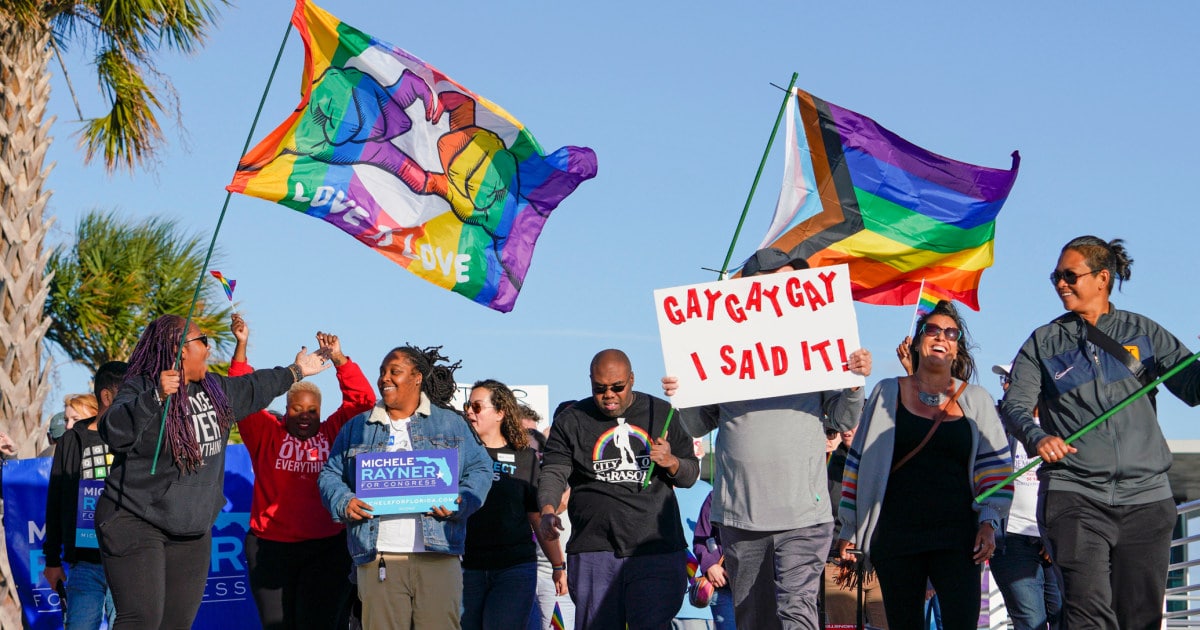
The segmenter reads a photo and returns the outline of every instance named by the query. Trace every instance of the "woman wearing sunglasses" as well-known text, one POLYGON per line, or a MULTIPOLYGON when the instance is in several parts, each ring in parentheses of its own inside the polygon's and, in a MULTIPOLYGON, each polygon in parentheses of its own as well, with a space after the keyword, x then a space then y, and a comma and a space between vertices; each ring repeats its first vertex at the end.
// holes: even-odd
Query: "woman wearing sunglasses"
MULTIPOLYGON (((1045 461, 1039 474, 1043 496, 1039 523, 1064 580, 1065 627, 1152 628, 1160 627, 1171 535, 1176 513, 1167 476, 1172 457, 1157 420, 1153 394, 1135 399, 1105 422, 1068 445, 1065 439, 1192 354, 1177 338, 1147 317, 1115 308, 1110 299, 1114 282, 1119 286, 1130 277, 1132 261, 1121 239, 1107 242, 1094 236, 1081 236, 1064 245, 1050 279, 1067 313, 1034 331, 1015 358, 1009 387, 1000 408, 1016 438, 1045 461), (1040 410, 1040 425, 1033 415, 1035 408, 1040 410)), ((1168 390, 1190 405, 1200 404, 1200 364, 1192 364, 1165 382, 1168 390)))
POLYGON ((923 628, 926 585, 931 583, 938 596, 947 630, 975 629, 980 610, 980 570, 995 548, 995 535, 1011 501, 1011 490, 1000 490, 979 505, 972 499, 1005 478, 1012 470, 1007 440, 991 397, 984 388, 966 383, 976 372, 963 321, 951 303, 943 301, 919 320, 910 348, 914 374, 881 381, 866 403, 843 473, 838 550, 844 562, 854 562, 850 548, 861 548, 878 577, 889 629, 898 630, 923 628))
MULTIPOLYGON (((477 432, 493 463, 492 486, 482 507, 468 519, 463 562, 463 606, 462 627, 466 630, 489 628, 526 628, 536 599, 537 559, 534 534, 539 520, 536 482, 539 471, 537 453, 529 446, 529 434, 521 424, 519 407, 513 392, 495 379, 475 382, 464 407, 465 415, 477 432)), ((567 583, 563 553, 558 541, 537 541, 552 563, 556 595, 566 595, 567 583)))
POLYGON ((290 366, 258 370, 242 377, 228 378, 208 372, 209 338, 179 316, 163 315, 147 325, 131 355, 125 379, 109 409, 101 416, 98 431, 115 457, 94 516, 102 559, 117 611, 115 628, 190 628, 203 598, 211 558, 211 530, 226 501, 223 492, 226 447, 232 425, 240 418, 264 408, 295 383, 328 367, 326 352, 306 353, 303 348, 290 366))

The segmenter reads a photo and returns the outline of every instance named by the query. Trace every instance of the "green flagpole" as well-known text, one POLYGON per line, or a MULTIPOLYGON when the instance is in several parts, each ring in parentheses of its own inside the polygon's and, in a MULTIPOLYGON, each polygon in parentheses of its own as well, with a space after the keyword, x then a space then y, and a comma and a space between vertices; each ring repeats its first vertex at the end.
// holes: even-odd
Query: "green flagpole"
MULTIPOLYGON (((669 427, 676 409, 672 406, 669 411, 666 421, 662 430, 660 438, 666 439, 669 427)), ((642 483, 642 489, 645 489, 650 484, 652 475, 655 468, 655 463, 651 461, 642 483)))
POLYGON ((718 279, 725 279, 730 261, 758 184, 778 129, 779 125, 786 110, 786 107, 799 74, 794 72, 792 76, 775 122, 762 158, 751 187, 745 204, 733 236, 718 279))
MULTIPOLYGON (((175 361, 176 368, 181 369, 182 352, 187 340, 187 334, 198 298, 201 291, 211 257, 215 248, 215 243, 230 201, 232 193, 227 192, 195 289, 186 317, 180 344, 175 361)), ((292 30, 292 24, 289 18, 288 25, 269 76, 241 153, 239 157, 245 155, 249 148, 256 127, 288 39, 292 30)), ((150 474, 156 474, 157 461, 160 454, 168 411, 173 393, 167 393, 160 420, 160 428, 150 474)), ((181 384, 186 388, 186 384, 181 377, 181 384)))
MULTIPOLYGON (((1067 438, 1064 442, 1069 445, 1098 426, 1112 416, 1137 399, 1143 396, 1185 368, 1200 357, 1199 351, 1179 363, 1164 374, 1136 391, 1109 410, 1067 438)), ((1005 480, 976 497, 975 502, 980 503, 996 492, 1013 482, 1017 478, 1041 463, 1043 458, 1036 456, 1025 466, 1008 476, 1005 480)))

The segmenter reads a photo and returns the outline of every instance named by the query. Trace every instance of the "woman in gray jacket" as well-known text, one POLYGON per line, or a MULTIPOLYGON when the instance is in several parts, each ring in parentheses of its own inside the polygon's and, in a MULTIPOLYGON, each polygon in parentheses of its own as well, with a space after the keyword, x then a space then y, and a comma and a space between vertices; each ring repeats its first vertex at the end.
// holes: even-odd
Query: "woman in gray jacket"
POLYGON ((884 380, 876 386, 864 409, 863 417, 848 456, 843 477, 838 550, 844 561, 853 561, 850 548, 862 548, 877 573, 890 630, 922 629, 926 586, 930 582, 937 591, 947 630, 976 628, 980 602, 980 567, 995 550, 995 535, 1011 501, 1011 490, 1000 490, 978 505, 972 498, 1003 480, 1012 470, 1006 436, 996 414, 993 399, 983 388, 967 384, 975 369, 965 336, 965 326, 951 302, 942 301, 919 321, 910 350, 915 371, 912 376, 884 380))

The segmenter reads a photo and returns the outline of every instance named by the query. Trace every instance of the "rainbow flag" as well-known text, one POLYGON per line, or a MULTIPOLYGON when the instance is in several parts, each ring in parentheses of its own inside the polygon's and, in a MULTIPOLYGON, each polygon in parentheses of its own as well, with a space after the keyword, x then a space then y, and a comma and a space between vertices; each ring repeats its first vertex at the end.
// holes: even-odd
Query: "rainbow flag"
POLYGON ((233 298, 233 294, 236 284, 236 280, 228 279, 220 271, 212 270, 209 273, 219 281, 223 288, 228 299, 232 302, 233 298))
POLYGON ((565 622, 558 602, 556 602, 552 616, 550 627, 554 630, 565 630, 565 622))
POLYGON ((690 549, 687 550, 686 568, 689 579, 695 577, 699 568, 699 561, 690 549))
POLYGON ((978 286, 983 270, 992 265, 995 220, 1014 183, 1019 167, 1019 154, 1013 151, 1011 171, 988 168, 951 160, 918 147, 877 124, 873 119, 824 101, 798 89, 788 105, 787 134, 784 181, 773 220, 761 247, 773 246, 806 259, 814 267, 845 263, 850 266, 852 293, 857 301, 885 305, 901 305, 917 303, 921 280, 946 296, 978 311, 978 286))
POLYGON ((916 318, 919 318, 933 311, 939 301, 951 301, 955 298, 938 287, 923 282, 919 291, 919 297, 916 308, 916 318))
POLYGON ((291 21, 306 45, 300 105, 285 121, 241 159, 228 190, 265 199, 332 224, 422 278, 503 313, 512 309, 527 272, 535 244, 552 210, 582 182, 597 175, 596 155, 586 147, 565 147, 547 155, 527 128, 502 108, 467 89, 410 53, 353 28, 306 0, 297 0, 291 21))

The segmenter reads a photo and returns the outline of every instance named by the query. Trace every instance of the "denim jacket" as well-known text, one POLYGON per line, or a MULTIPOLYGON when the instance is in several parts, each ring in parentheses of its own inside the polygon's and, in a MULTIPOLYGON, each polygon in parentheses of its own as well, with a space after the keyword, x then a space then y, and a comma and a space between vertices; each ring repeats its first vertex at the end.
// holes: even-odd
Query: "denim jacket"
MULTIPOLYGON (((492 462, 487 452, 464 419, 455 412, 432 405, 423 393, 420 404, 409 425, 414 450, 457 448, 459 463, 459 488, 462 501, 453 517, 443 521, 428 515, 421 516, 421 528, 426 551, 460 556, 464 551, 467 520, 482 504, 490 489, 492 481, 492 462)), ((378 518, 355 521, 344 518, 347 505, 354 496, 354 457, 360 453, 385 451, 390 430, 380 407, 356 416, 343 427, 334 443, 328 460, 317 479, 322 501, 336 522, 346 522, 349 551, 356 565, 372 561, 377 555, 378 518)))

